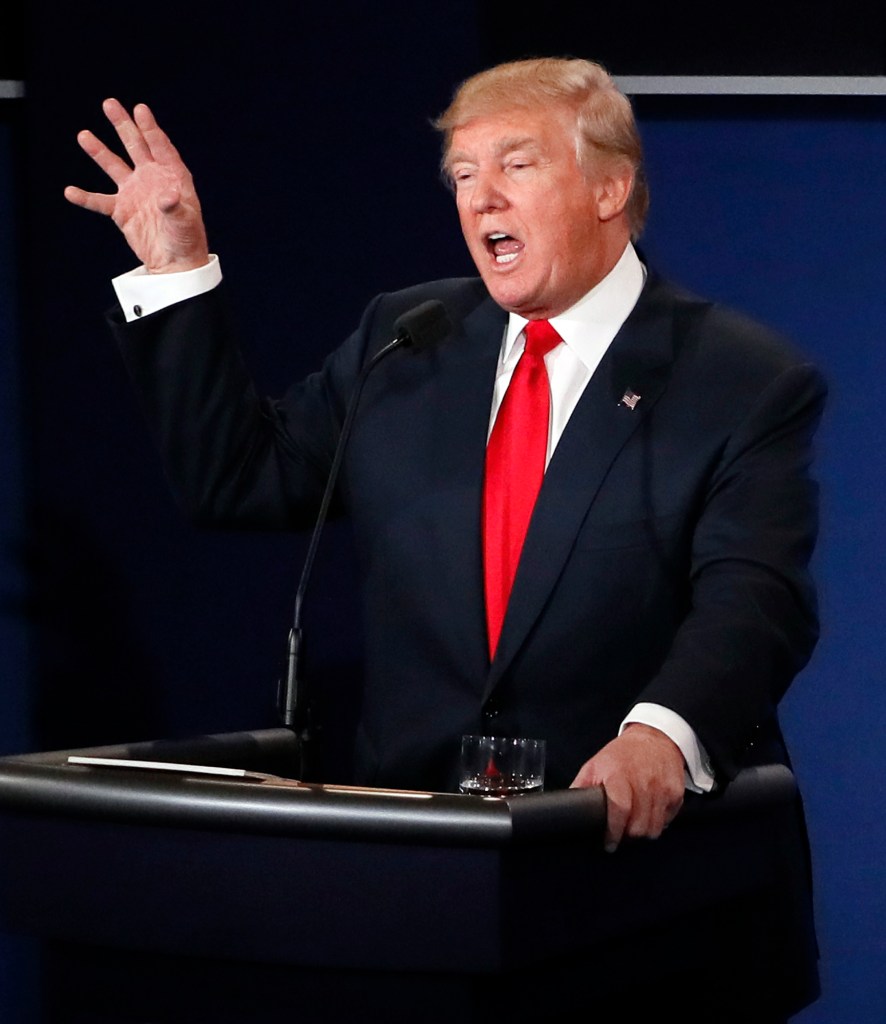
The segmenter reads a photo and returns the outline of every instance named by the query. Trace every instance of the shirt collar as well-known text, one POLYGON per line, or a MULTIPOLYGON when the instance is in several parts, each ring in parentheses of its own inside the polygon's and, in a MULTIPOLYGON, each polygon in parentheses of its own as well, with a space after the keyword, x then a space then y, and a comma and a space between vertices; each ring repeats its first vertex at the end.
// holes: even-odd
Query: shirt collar
MULTIPOLYGON (((624 252, 609 274, 568 310, 549 320, 564 342, 582 362, 593 369, 599 362, 601 350, 605 351, 636 304, 645 283, 646 271, 633 245, 629 242, 624 252)), ((514 313, 510 313, 502 353, 503 362, 508 359, 518 341, 522 344, 522 333, 528 320, 514 313)))

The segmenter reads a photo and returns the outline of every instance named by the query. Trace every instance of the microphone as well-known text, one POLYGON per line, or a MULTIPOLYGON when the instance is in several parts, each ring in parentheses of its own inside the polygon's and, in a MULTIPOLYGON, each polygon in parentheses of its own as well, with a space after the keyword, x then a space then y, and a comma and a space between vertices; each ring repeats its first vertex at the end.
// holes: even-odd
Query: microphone
POLYGON ((451 323, 443 303, 438 300, 428 300, 402 314, 394 323, 394 337, 369 360, 363 366, 350 399, 321 502, 295 597, 293 623, 289 633, 285 682, 281 686, 279 696, 280 711, 284 726, 296 731, 301 741, 300 746, 301 774, 305 766, 305 748, 311 737, 312 725, 300 673, 300 660, 303 636, 301 622, 304 596, 352 426, 363 387, 369 375, 382 359, 399 347, 410 347, 417 351, 427 349, 444 338, 451 328, 451 323))

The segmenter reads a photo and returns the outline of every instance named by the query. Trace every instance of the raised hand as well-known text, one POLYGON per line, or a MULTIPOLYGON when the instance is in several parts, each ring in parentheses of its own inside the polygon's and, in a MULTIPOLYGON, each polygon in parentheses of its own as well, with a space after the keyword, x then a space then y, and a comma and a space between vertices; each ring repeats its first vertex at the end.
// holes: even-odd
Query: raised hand
POLYGON ((136 105, 131 116, 116 99, 106 99, 102 108, 125 148, 131 164, 115 153, 88 130, 78 133, 78 144, 109 177, 118 189, 114 194, 88 192, 72 185, 65 189, 65 197, 74 204, 111 217, 142 264, 152 273, 166 273, 193 269, 208 262, 208 247, 200 205, 191 174, 166 134, 161 130, 149 108, 143 104, 136 105))

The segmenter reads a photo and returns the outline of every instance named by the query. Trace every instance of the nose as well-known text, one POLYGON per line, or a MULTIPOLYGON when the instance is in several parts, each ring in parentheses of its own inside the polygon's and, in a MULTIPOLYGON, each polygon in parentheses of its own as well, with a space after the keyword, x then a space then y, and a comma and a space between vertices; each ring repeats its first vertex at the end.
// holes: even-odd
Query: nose
POLYGON ((490 172, 478 172, 471 190, 470 201, 472 212, 481 213, 502 209, 507 206, 507 199, 500 186, 501 184, 495 174, 490 172))

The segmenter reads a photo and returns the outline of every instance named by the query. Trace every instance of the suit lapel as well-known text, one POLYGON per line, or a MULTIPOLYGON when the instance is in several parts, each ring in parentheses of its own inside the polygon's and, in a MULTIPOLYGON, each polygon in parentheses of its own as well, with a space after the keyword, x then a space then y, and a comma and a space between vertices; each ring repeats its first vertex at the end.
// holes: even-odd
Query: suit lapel
POLYGON ((439 491, 448 495, 445 518, 439 523, 441 550, 445 553, 440 576, 434 581, 435 599, 447 612, 447 630, 451 633, 468 678, 476 679, 481 687, 488 667, 481 534, 481 501, 487 431, 496 369, 508 315, 485 294, 485 300, 466 310, 453 310, 455 329, 433 357, 436 363, 429 375, 436 385, 433 451, 437 462, 432 473, 439 483, 439 491))
POLYGON ((529 528, 496 655, 487 679, 486 696, 493 690, 538 619, 570 555, 577 536, 598 491, 619 452, 649 414, 665 388, 674 356, 673 316, 666 312, 657 287, 648 284, 636 307, 619 332, 587 386, 551 459, 529 528))

